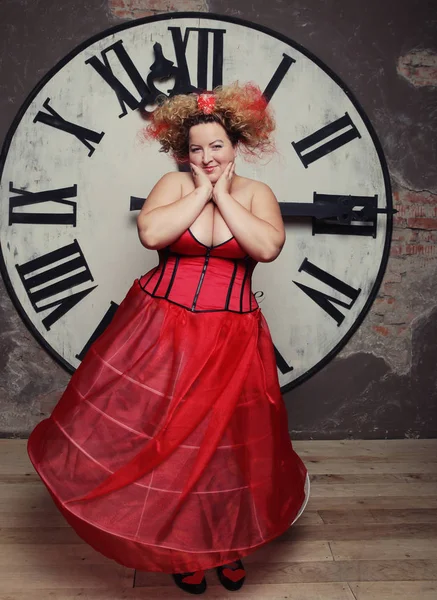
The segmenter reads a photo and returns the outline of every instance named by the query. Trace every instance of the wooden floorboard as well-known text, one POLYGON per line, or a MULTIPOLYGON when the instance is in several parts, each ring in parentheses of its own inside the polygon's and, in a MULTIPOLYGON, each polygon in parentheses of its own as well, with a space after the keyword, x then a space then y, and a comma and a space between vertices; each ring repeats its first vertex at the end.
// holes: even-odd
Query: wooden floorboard
MULTIPOLYGON (((357 441, 297 441, 294 446, 307 465, 311 479, 311 497, 305 512, 296 524, 280 537, 244 559, 247 573, 246 583, 238 593, 238 599, 343 600, 437 600, 437 440, 357 441)), ((168 574, 135 572, 120 565, 99 554, 81 540, 60 515, 27 457, 26 440, 2 440, 0 447, 0 600, 117 600, 134 598, 171 599, 188 598, 187 594, 177 588, 168 574)), ((214 569, 207 572, 208 588, 205 597, 226 599, 237 597, 220 586, 214 569)))
POLYGON ((350 584, 350 588, 353 592, 356 600, 436 600, 437 596, 437 586, 436 582, 422 581, 407 582, 403 581, 397 582, 358 582, 350 584))

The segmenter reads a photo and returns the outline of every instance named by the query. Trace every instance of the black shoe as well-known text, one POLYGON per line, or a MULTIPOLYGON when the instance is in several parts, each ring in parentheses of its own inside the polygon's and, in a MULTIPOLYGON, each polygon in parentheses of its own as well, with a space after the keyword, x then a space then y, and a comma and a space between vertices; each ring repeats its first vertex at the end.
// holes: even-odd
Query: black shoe
POLYGON ((192 572, 180 573, 172 574, 173 579, 178 587, 187 592, 194 594, 199 594, 204 593, 207 587, 207 583, 203 571, 198 571, 196 572, 192 572), (190 577, 198 573, 203 573, 203 578, 199 581, 200 577, 194 577, 195 582, 190 582, 190 577), (183 581, 186 577, 189 581, 183 581))
POLYGON ((230 591, 234 591, 239 590, 242 586, 245 580, 246 575, 242 561, 239 559, 231 563, 217 567, 216 568, 217 574, 219 579, 221 583, 226 589, 230 591))

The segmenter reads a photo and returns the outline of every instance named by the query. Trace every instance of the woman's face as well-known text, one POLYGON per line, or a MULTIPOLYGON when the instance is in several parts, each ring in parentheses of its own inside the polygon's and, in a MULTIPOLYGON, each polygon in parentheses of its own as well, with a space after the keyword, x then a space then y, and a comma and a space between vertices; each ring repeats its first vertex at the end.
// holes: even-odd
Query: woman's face
POLYGON ((213 122, 195 125, 190 128, 189 135, 189 159, 191 163, 203 169, 212 183, 216 182, 227 166, 235 157, 235 151, 227 134, 223 126, 218 123, 213 122))

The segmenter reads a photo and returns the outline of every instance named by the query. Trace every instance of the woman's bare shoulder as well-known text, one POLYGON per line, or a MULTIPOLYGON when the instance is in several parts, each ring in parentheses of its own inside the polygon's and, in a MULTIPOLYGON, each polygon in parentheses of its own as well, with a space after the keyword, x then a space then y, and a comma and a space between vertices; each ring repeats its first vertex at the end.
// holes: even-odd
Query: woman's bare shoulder
POLYGON ((179 197, 181 197, 190 191, 194 186, 192 178, 190 173, 178 171, 171 171, 164 174, 159 180, 155 186, 162 189, 179 189, 180 193, 179 197))
POLYGON ((176 183, 186 181, 187 177, 191 178, 189 174, 189 173, 177 171, 171 171, 166 173, 161 177, 161 181, 162 180, 172 181, 176 183))
POLYGON ((238 187, 243 190, 244 189, 248 191, 252 196, 262 194, 273 194, 273 192, 269 186, 263 182, 258 180, 253 179, 239 176, 238 187))
POLYGON ((179 172, 168 172, 161 176, 155 184, 147 197, 147 202, 145 202, 140 213, 145 214, 158 207, 170 204, 180 199, 184 194, 183 174, 179 172))
POLYGON ((165 174, 162 179, 164 179, 170 184, 181 186, 182 192, 186 194, 186 190, 194 187, 193 179, 192 178, 191 173, 179 171, 173 171, 165 174))

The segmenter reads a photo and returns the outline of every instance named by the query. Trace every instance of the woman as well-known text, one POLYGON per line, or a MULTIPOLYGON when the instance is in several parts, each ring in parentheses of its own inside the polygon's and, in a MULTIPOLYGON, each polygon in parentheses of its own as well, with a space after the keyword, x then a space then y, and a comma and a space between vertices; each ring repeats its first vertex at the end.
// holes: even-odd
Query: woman
POLYGON ((180 162, 190 162, 190 172, 171 172, 162 177, 152 190, 138 218, 139 238, 146 248, 158 250, 159 264, 134 283, 107 329, 91 347, 49 419, 42 421, 33 431, 27 444, 30 458, 63 515, 82 538, 100 552, 126 566, 143 570, 169 572, 178 586, 191 593, 202 593, 206 588, 205 569, 216 567, 220 581, 228 590, 240 589, 246 577, 241 559, 285 531, 304 505, 306 470, 289 440, 286 410, 280 392, 273 347, 268 327, 251 290, 251 276, 257 262, 270 262, 278 256, 286 238, 277 200, 267 185, 235 174, 237 149, 256 155, 272 147, 270 136, 275 123, 257 86, 234 84, 209 94, 176 96, 163 102, 154 112, 147 133, 180 162))

